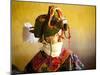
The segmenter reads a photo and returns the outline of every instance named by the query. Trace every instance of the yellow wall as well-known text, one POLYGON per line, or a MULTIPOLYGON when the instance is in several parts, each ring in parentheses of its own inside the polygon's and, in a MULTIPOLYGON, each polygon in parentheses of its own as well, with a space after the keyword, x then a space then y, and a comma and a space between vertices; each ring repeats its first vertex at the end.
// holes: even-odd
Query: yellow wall
MULTIPOLYGON (((33 25, 34 25, 36 17, 40 15, 41 14, 46 14, 48 11, 48 6, 51 5, 55 5, 61 8, 64 16, 68 19, 68 24, 70 25, 71 29, 71 36, 72 34, 71 43, 71 48, 75 53, 79 55, 83 62, 87 65, 90 63, 93 64, 95 63, 95 45, 96 44, 95 41, 96 37, 95 36, 96 23, 95 19, 96 15, 96 10, 95 6, 87 6, 77 5, 59 4, 42 3, 28 2, 17 2, 13 1, 12 4, 12 63, 16 65, 20 70, 23 70, 25 66, 38 51, 39 51, 40 45, 39 43, 33 44, 23 41, 23 29, 24 23, 29 22, 33 25), (89 59, 93 59, 93 63, 86 61, 89 59)), ((66 39, 64 46, 68 45, 67 44, 67 41, 66 39)))

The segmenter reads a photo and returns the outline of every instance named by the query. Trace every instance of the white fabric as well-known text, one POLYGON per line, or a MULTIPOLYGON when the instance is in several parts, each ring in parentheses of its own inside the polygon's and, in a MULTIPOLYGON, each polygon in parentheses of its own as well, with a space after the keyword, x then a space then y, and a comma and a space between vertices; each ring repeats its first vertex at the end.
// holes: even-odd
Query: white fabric
MULTIPOLYGON (((58 57, 60 55, 62 48, 63 42, 60 42, 52 44, 52 51, 51 56, 54 57, 58 57)), ((44 45, 42 49, 45 50, 43 51, 49 55, 50 55, 50 44, 46 45, 44 45)))

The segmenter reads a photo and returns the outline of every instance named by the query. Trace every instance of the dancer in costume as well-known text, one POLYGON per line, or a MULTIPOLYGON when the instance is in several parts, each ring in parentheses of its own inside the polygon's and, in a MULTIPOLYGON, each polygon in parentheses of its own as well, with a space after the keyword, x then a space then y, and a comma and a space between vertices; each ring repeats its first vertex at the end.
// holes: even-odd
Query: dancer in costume
POLYGON ((84 65, 82 63, 79 59, 77 55, 73 53, 70 49, 70 39, 71 37, 70 32, 70 28, 67 21, 64 17, 60 8, 53 6, 49 6, 49 9, 47 14, 42 15, 38 16, 35 22, 35 26, 32 31, 31 29, 30 32, 34 33, 35 37, 39 38, 39 43, 40 41, 43 45, 42 49, 32 58, 30 62, 26 65, 25 70, 24 72, 27 73, 32 73, 36 72, 34 73, 41 72, 50 72, 63 71, 76 70, 80 70, 84 69, 84 65), (64 48, 62 48, 63 42, 64 39, 68 39, 69 43, 68 41, 68 49, 64 48), (67 35, 66 36, 66 31, 69 34, 67 35))

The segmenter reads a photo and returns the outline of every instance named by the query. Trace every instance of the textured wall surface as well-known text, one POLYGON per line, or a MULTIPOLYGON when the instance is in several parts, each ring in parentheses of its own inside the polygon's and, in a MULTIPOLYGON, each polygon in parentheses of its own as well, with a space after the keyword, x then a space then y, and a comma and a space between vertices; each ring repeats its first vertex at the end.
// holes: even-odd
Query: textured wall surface
MULTIPOLYGON (((96 63, 96 17, 96 7, 94 6, 75 5, 65 4, 57 4, 45 3, 27 2, 14 2, 13 0, 12 5, 12 15, 11 13, 12 19, 12 31, 11 29, 12 35, 12 45, 11 49, 12 53, 12 63, 16 65, 20 70, 23 70, 25 66, 31 59, 40 49, 41 48, 41 44, 40 43, 36 43, 34 44, 23 41, 23 29, 24 23, 29 22, 33 25, 34 25, 36 17, 42 14, 47 14, 48 10, 48 6, 51 5, 55 5, 61 8, 64 16, 67 18, 69 26, 70 26, 71 30, 71 50, 78 55, 81 60, 85 65, 86 69, 95 69, 96 63)), ((64 47, 68 48, 67 47, 67 44, 68 40, 65 40, 64 43, 64 47)))

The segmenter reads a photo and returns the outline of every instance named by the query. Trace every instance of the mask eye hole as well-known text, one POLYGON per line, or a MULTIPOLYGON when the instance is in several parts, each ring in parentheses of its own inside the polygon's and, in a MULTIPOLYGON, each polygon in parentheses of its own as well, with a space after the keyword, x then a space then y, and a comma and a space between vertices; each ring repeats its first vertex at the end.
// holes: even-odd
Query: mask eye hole
POLYGON ((64 24, 64 30, 67 30, 67 24, 64 24))

